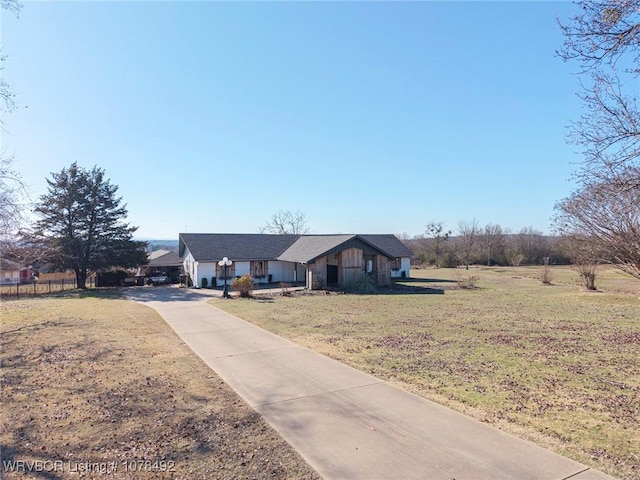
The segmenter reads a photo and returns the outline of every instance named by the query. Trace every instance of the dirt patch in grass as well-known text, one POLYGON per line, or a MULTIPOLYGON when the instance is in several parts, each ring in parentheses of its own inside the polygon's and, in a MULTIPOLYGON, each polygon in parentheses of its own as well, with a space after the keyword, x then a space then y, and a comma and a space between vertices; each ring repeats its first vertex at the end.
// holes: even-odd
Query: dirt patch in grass
POLYGON ((71 294, 64 298, 41 298, 3 302, 0 306, 2 325, 0 358, 1 366, 2 404, 0 436, 3 478, 103 478, 126 479, 152 478, 191 479, 236 478, 267 479, 279 478, 314 479, 320 478, 277 433, 270 427, 185 345, 153 310, 131 301, 102 297, 94 292, 93 297, 71 294))
POLYGON ((358 295, 274 296, 269 302, 252 300, 212 301, 215 305, 286 338, 469 415, 623 479, 640 479, 640 302, 636 294, 640 281, 609 271, 603 272, 600 295, 583 295, 574 274, 569 268, 553 268, 553 286, 542 285, 534 267, 517 268, 475 268, 470 272, 479 277, 476 289, 450 289, 457 272, 448 269, 420 270, 410 282, 411 287, 443 288, 444 295, 358 295))

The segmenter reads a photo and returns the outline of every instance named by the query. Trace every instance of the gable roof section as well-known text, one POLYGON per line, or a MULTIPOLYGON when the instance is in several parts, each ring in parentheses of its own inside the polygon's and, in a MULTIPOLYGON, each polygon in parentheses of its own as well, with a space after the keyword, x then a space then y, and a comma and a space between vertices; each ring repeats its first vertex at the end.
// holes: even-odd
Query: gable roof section
POLYGON ((358 236, 371 245, 395 258, 406 257, 410 258, 414 256, 411 250, 394 235, 392 234, 367 234, 358 236))
POLYGON ((158 249, 160 250, 155 250, 149 253, 148 256, 148 260, 150 261, 154 260, 159 257, 163 256, 171 252, 168 250, 162 249, 158 249))
POLYGON ((277 259, 280 260, 293 262, 308 263, 322 256, 331 254, 343 249, 355 247, 364 249, 366 253, 381 253, 390 258, 405 257, 413 257, 412 253, 396 236, 391 234, 369 235, 350 234, 350 235, 303 235, 277 259))
POLYGON ((303 235, 277 258, 278 260, 301 263, 306 263, 314 259, 324 255, 348 241, 356 237, 355 235, 303 235))
POLYGON ((182 264, 182 260, 180 258, 177 253, 167 250, 156 250, 158 251, 151 252, 148 256, 148 262, 147 266, 152 267, 163 267, 178 266, 182 264))
POLYGON ((181 233, 179 237, 179 257, 184 257, 185 247, 189 250, 195 261, 219 261, 225 256, 234 261, 263 260, 275 260, 301 236, 297 235, 251 234, 216 234, 194 233, 181 233))

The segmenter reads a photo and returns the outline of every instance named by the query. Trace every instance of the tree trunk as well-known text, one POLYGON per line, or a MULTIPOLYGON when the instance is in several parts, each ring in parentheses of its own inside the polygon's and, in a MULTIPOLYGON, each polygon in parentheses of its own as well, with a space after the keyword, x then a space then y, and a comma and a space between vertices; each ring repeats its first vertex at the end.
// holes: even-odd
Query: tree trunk
POLYGON ((77 288, 82 289, 87 289, 86 285, 87 273, 86 269, 80 269, 76 268, 75 271, 76 278, 77 288))

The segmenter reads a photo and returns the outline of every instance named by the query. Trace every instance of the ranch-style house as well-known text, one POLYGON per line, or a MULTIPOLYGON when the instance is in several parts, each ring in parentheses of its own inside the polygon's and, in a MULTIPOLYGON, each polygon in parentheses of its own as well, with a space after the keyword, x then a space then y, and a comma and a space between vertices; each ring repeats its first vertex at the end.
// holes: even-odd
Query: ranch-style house
POLYGON ((223 286, 225 271, 217 262, 226 257, 233 262, 226 272, 228 279, 250 274, 256 283, 280 283, 303 284, 310 289, 343 288, 367 274, 378 287, 391 286, 391 278, 410 277, 410 260, 413 254, 395 235, 385 234, 288 235, 251 234, 181 233, 179 237, 179 256, 182 260, 184 272, 189 276, 194 287, 199 288, 204 284, 211 286, 223 286))

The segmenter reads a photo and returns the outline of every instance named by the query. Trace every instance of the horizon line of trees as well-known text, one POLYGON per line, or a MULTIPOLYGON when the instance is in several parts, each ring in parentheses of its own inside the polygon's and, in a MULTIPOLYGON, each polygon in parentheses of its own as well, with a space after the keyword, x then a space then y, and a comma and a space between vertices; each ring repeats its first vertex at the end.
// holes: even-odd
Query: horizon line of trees
POLYGON ((570 246, 559 236, 546 234, 530 226, 513 231, 493 222, 481 227, 475 219, 470 221, 459 221, 455 232, 445 229, 443 221, 433 221, 426 225, 424 233, 410 237, 406 234, 397 235, 414 254, 412 265, 442 267, 453 267, 474 265, 501 266, 542 265, 546 263, 564 265, 573 264, 570 246))

